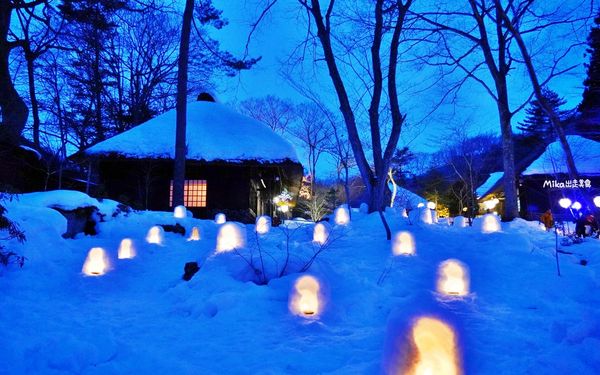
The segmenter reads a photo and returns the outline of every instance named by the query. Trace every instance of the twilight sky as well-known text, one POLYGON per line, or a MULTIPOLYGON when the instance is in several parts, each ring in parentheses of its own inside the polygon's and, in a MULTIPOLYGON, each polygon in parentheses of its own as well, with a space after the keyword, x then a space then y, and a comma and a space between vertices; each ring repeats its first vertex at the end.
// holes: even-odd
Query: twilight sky
MULTIPOLYGON (((498 133, 498 123, 495 103, 478 84, 472 81, 462 87, 455 102, 442 105, 438 111, 424 119, 425 114, 436 104, 444 90, 439 84, 434 84, 437 75, 433 68, 408 63, 400 65, 401 95, 402 110, 407 112, 409 125, 404 129, 401 143, 416 151, 436 151, 449 126, 461 126, 467 124, 471 133, 492 132, 498 133)), ((242 100, 251 97, 259 97, 271 94, 299 102, 305 100, 288 82, 282 75, 287 68, 286 60, 306 34, 306 18, 295 0, 280 0, 252 37, 249 49, 249 56, 262 56, 262 60, 252 69, 243 73, 238 77, 220 82, 218 95, 221 101, 226 102, 242 100)), ((221 31, 214 33, 214 37, 221 41, 223 47, 239 55, 243 53, 251 23, 258 17, 260 0, 214 0, 215 6, 222 10, 230 24, 221 31)), ((568 101, 566 108, 577 106, 580 100, 585 69, 584 46, 572 50, 565 65, 579 65, 569 73, 554 79, 549 86, 568 101)), ((300 82, 310 82, 310 86, 321 94, 322 99, 334 110, 339 106, 323 62, 313 63, 311 58, 300 67, 305 72, 305 76, 295 76, 300 82)), ((544 35, 532 41, 543 57, 544 51, 553 50, 561 52, 561 48, 575 40, 584 41, 590 28, 575 33, 564 31, 565 38, 555 37, 561 33, 554 30, 552 34, 544 35)), ((516 68, 511 74, 511 100, 514 108, 528 97, 530 90, 528 79, 522 70, 516 68)), ((518 114, 513 121, 514 127, 522 117, 518 114)), ((345 78, 352 84, 356 79, 349 76, 345 78)), ((576 0, 567 4, 580 3, 576 0)), ((481 77, 487 77, 483 71, 481 77)))

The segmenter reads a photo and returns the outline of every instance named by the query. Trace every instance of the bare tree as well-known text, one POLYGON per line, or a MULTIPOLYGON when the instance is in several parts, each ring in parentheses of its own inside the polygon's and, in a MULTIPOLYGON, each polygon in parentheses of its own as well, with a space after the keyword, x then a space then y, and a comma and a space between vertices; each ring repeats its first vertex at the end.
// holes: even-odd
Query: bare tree
MULTIPOLYGON (((508 23, 515 21, 518 25, 528 24, 526 33, 540 37, 540 32, 557 23, 546 19, 543 12, 539 14, 530 8, 534 1, 528 0, 519 1, 508 0, 504 9, 499 0, 490 2, 483 0, 468 0, 466 4, 460 3, 443 4, 447 8, 421 12, 416 16, 431 25, 435 31, 439 32, 441 51, 436 51, 439 66, 452 66, 469 78, 480 84, 496 104, 499 118, 502 141, 505 203, 503 221, 511 220, 518 215, 515 161, 511 121, 515 114, 523 108, 535 93, 512 110, 509 99, 511 91, 508 82, 510 73, 520 61, 514 57, 512 44, 516 37, 514 31, 507 30, 506 15, 510 11, 513 19, 508 23), (487 73, 487 77, 480 74, 482 70, 487 73), (525 23, 524 17, 532 18, 525 23)), ((559 70, 560 62, 571 52, 572 46, 556 58, 549 70, 546 83, 555 76, 569 70, 559 70)), ((528 68, 530 74, 536 71, 528 68)))
MULTIPOLYGON (((400 38, 407 27, 407 14, 413 0, 399 1, 375 0, 372 6, 342 7, 334 0, 324 2, 317 0, 298 0, 310 19, 308 30, 309 39, 316 40, 320 46, 321 56, 316 57, 316 61, 324 61, 337 97, 340 111, 347 129, 348 139, 365 188, 370 211, 379 211, 386 232, 387 238, 391 240, 391 232, 382 212, 384 207, 387 188, 387 177, 390 161, 396 148, 406 115, 401 112, 398 95, 398 66, 401 43, 408 40, 400 38), (370 96, 366 115, 369 126, 369 137, 360 134, 357 119, 365 107, 361 101, 370 96), (351 81, 345 79, 345 69, 354 74, 358 80, 364 83, 365 89, 354 103, 351 95, 355 93, 351 81), (372 153, 372 165, 368 160, 363 142, 369 139, 372 153), (390 130, 386 129, 386 118, 389 118, 390 130), (353 49, 359 46, 361 51, 354 54, 353 49), (349 31, 347 24, 352 24, 355 28, 349 31), (359 37, 353 37, 351 33, 360 33, 359 37), (316 29, 316 36, 312 31, 313 24, 316 29), (345 43, 344 39, 349 39, 350 43, 345 43)), ((409 44, 415 44, 413 39, 409 44)))
MULTIPOLYGON (((498 19, 495 21, 508 30, 515 40, 522 57, 522 61, 526 68, 537 101, 548 117, 555 133, 565 153, 565 160, 571 180, 577 178, 578 174, 571 149, 566 137, 559 115, 543 93, 543 88, 551 79, 557 75, 565 73, 575 68, 578 65, 573 65, 560 69, 559 64, 572 48, 577 45, 581 45, 581 42, 576 42, 570 45, 565 52, 556 57, 547 78, 543 82, 539 80, 538 71, 534 65, 531 49, 524 41, 523 34, 529 33, 533 30, 525 29, 521 31, 525 16, 532 11, 533 1, 529 0, 521 1, 510 1, 504 8, 499 0, 494 0, 494 4, 498 12, 498 19)), ((543 19, 544 23, 536 26, 538 30, 562 24, 569 24, 574 26, 589 17, 578 18, 573 15, 568 14, 562 15, 557 19, 543 19)), ((559 10, 556 10, 553 14, 557 14, 559 10)), ((560 9, 561 5, 557 5, 560 9)))
POLYGON ((12 143, 17 143, 26 124, 28 116, 28 109, 25 103, 15 88, 10 72, 9 61, 11 51, 16 48, 23 46, 23 42, 14 38, 15 34, 11 31, 13 10, 29 10, 34 12, 35 8, 47 4, 49 0, 11 1, 0 1, 0 93, 0 106, 2 117, 2 125, 0 128, 0 136, 8 141, 12 143))
POLYGON ((239 103, 238 107, 241 113, 243 113, 251 117, 268 125, 273 131, 281 133, 285 131, 290 123, 295 119, 295 113, 293 104, 286 100, 272 95, 268 95, 261 98, 253 98, 247 99, 239 103))
POLYGON ((306 103, 295 106, 295 110, 296 119, 289 127, 289 132, 297 138, 301 142, 308 152, 308 160, 309 172, 312 177, 310 195, 314 195, 315 190, 314 188, 316 180, 316 166, 321 155, 326 152, 329 144, 329 140, 331 133, 331 129, 329 121, 324 115, 321 109, 315 103, 306 103))

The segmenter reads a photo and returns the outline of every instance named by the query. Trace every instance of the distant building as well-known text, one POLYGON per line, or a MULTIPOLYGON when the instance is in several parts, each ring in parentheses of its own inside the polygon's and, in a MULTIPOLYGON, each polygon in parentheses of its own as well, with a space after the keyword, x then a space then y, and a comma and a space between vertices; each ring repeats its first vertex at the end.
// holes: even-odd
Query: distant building
MULTIPOLYGON (((532 220, 539 218, 540 214, 549 209, 557 215, 563 215, 571 216, 570 212, 559 206, 558 201, 562 198, 568 198, 573 202, 579 202, 583 207, 577 211, 596 210, 592 199, 600 193, 600 142, 595 141, 581 136, 569 135, 567 140, 572 150, 575 163, 579 174, 577 179, 571 179, 568 174, 563 150, 560 142, 556 141, 548 145, 541 155, 520 171, 518 180, 519 208, 521 217, 532 220)), ((499 198, 501 204, 503 197, 502 172, 497 172, 492 174, 488 180, 477 189, 480 204, 482 209, 486 210, 486 202, 499 198)))
MULTIPOLYGON (((187 153, 185 195, 185 205, 196 217, 209 218, 217 212, 225 212, 231 220, 249 221, 258 215, 275 213, 273 198, 286 189, 295 197, 300 187, 303 169, 291 144, 273 131, 266 125, 214 102, 210 96, 199 96, 200 101, 188 103, 187 112, 187 153)), ((125 132, 97 144, 76 155, 76 159, 86 161, 90 167, 92 183, 97 184, 97 193, 143 209, 172 210, 172 183, 175 146, 176 111, 171 110, 125 132)))

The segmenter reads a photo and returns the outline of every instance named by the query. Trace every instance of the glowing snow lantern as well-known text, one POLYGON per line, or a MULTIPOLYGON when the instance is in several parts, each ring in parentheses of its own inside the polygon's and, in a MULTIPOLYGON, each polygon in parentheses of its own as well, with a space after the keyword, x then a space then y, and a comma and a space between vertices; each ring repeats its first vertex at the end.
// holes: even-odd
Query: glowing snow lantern
POLYGON ((440 264, 438 271, 437 291, 442 294, 453 296, 464 296, 469 294, 469 276, 467 266, 455 259, 450 259, 440 264))
POLYGON ((428 202, 427 204, 427 208, 432 209, 430 210, 435 210, 436 208, 436 204, 433 202, 428 202))
POLYGON ((397 233, 394 239, 392 247, 393 255, 415 255, 415 242, 414 237, 411 233, 406 231, 401 232, 397 233))
POLYGON ((103 275, 107 270, 109 265, 108 258, 105 252, 102 248, 96 247, 90 250, 84 263, 82 270, 84 274, 92 276, 96 276, 103 275))
POLYGON ((136 256, 136 252, 131 239, 127 238, 126 238, 121 241, 118 251, 118 259, 131 259, 135 257, 136 256))
POLYGON ((600 208, 600 196, 597 196, 593 198, 593 202, 596 207, 600 208))
POLYGON ((417 208, 421 208, 425 206, 425 204, 421 202, 417 204, 417 208))
POLYGON ((558 202, 561 207, 565 209, 569 208, 571 205, 571 200, 568 198, 561 198, 558 202))
POLYGON ((340 206, 335 210, 334 215, 334 220, 336 225, 347 225, 350 221, 350 217, 348 209, 344 206, 340 206))
POLYGON ((222 213, 219 213, 215 215, 215 223, 218 224, 224 224, 226 221, 226 215, 222 213))
POLYGON ((437 319, 429 317, 423 317, 416 320, 413 326, 411 334, 412 344, 411 358, 408 371, 404 372, 405 374, 416 375, 458 375, 462 374, 457 339, 453 329, 448 325, 437 319))
POLYGON ((500 222, 497 215, 491 214, 487 214, 483 216, 482 225, 482 232, 485 233, 490 233, 497 232, 501 230, 501 227, 500 222))
POLYGON ((318 223, 314 226, 313 237, 313 241, 322 245, 327 241, 329 234, 329 232, 327 226, 323 223, 318 223))
POLYGON ((225 252, 244 247, 245 245, 245 238, 243 230, 240 226, 234 223, 227 223, 219 228, 217 237, 217 241, 216 252, 225 252))
POLYGON ((255 228, 256 233, 263 235, 269 232, 271 227, 271 218, 268 216, 260 216, 256 219, 255 228))
POLYGON ((178 219, 183 219, 187 217, 187 211, 185 206, 181 205, 174 207, 174 217, 178 219))
POLYGON ((158 226, 154 226, 149 229, 149 230, 146 237, 146 241, 151 244, 158 244, 158 245, 162 244, 164 231, 162 227, 158 226))
POLYGON ((580 210, 582 207, 581 203, 580 203, 576 201, 577 202, 575 202, 570 206, 575 210, 580 210))
POLYGON ((420 220, 424 223, 428 224, 432 224, 434 220, 433 221, 433 216, 431 210, 432 209, 422 208, 420 210, 420 220))
POLYGON ((186 240, 189 241, 198 241, 201 239, 200 234, 199 228, 195 226, 194 226, 191 231, 190 237, 186 240))
POLYGON ((295 314, 307 317, 316 317, 320 312, 320 305, 319 294, 320 286, 318 280, 311 276, 302 276, 296 281, 292 297, 290 301, 290 310, 295 314))
POLYGON ((409 217, 408 212, 406 208, 403 208, 402 211, 402 217, 407 218, 409 217))

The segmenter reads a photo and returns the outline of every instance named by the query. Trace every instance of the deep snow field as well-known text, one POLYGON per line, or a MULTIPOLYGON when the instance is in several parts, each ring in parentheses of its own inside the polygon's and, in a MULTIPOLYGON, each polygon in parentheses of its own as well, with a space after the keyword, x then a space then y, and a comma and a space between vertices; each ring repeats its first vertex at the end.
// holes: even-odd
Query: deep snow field
MULTIPOLYGON (((114 201, 98 204, 108 220, 99 224, 99 235, 63 239, 67 221, 56 211, 44 207, 53 202, 39 194, 7 203, 8 215, 25 230, 28 242, 12 247, 28 258, 23 268, 0 268, 0 374, 390 374, 402 360, 402 349, 415 318, 425 316, 438 318, 453 327, 459 340, 461 362, 465 374, 600 374, 600 240, 588 239, 583 243, 563 248, 574 255, 560 255, 561 277, 557 277, 554 253, 554 234, 541 231, 537 222, 516 221, 502 225, 502 232, 482 234, 480 221, 467 228, 439 224, 409 223, 397 210, 385 213, 393 230, 412 231, 416 240, 416 256, 393 256, 378 215, 369 215, 353 210, 349 226, 332 228, 333 239, 307 273, 318 279, 321 287, 321 310, 316 317, 302 317, 291 312, 288 305, 298 272, 272 279, 266 286, 254 283, 243 259, 234 252, 215 254, 218 223, 190 218, 174 219, 171 212, 136 212, 111 218, 114 201), (450 258, 457 258, 470 267, 471 295, 446 299, 435 292, 438 263, 450 258), (188 231, 198 225, 202 240, 194 242, 174 233, 165 233, 163 246, 145 242, 148 229, 155 224, 169 224, 182 223, 188 231), (102 276, 84 276, 81 268, 90 248, 103 247, 111 259, 111 270, 102 276), (122 238, 131 238, 138 252, 134 259, 117 260, 117 249, 122 238), (198 260, 201 268, 190 282, 181 280, 184 263, 198 260), (578 264, 582 258, 590 262, 585 266, 578 264)), ((293 266, 316 248, 312 241, 313 224, 305 223, 294 229, 289 245, 293 266)), ((274 228, 259 240, 268 262, 280 261, 286 245, 285 229, 274 228)), ((248 247, 256 249, 253 225, 246 225, 248 247)), ((75 204, 84 199, 73 192, 68 198, 75 204)))

